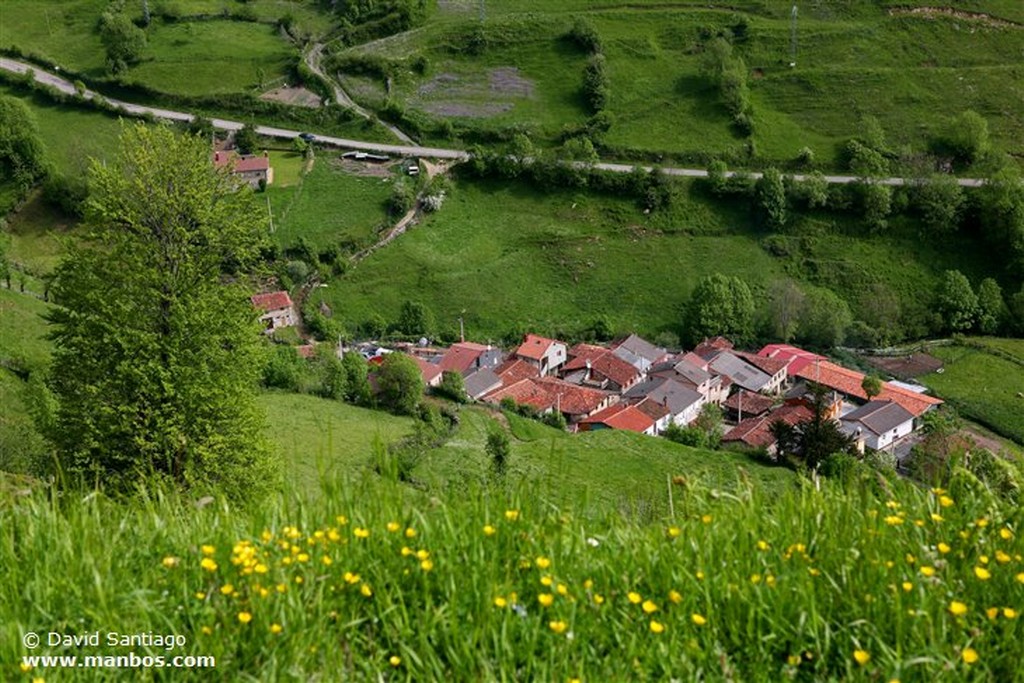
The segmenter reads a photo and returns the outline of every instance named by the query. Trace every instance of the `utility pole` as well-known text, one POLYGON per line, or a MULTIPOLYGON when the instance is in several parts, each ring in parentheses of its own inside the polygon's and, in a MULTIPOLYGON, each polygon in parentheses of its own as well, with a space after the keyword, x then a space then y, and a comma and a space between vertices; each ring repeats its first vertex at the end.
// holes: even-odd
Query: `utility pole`
POLYGON ((267 205, 269 221, 269 230, 272 235, 275 231, 273 219, 272 209, 269 197, 265 195, 267 205))
POLYGON ((796 66, 797 40, 797 31, 798 9, 797 5, 794 4, 791 11, 791 28, 790 67, 793 68, 796 66))

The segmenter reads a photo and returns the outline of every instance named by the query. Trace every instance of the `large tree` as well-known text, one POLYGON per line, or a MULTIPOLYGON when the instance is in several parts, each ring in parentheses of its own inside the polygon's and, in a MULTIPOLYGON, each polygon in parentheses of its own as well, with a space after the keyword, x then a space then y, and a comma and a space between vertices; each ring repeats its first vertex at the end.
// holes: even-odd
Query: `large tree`
POLYGON ((799 458, 809 468, 814 469, 831 455, 838 453, 855 454, 855 446, 853 438, 843 433, 838 422, 830 417, 829 413, 831 392, 821 385, 811 385, 812 398, 811 405, 812 416, 810 420, 793 426, 781 420, 774 421, 770 426, 770 431, 777 441, 778 454, 799 458))
POLYGON ((785 226, 787 218, 787 198, 783 176, 777 169, 770 167, 765 170, 756 187, 757 201, 758 208, 766 225, 771 229, 778 230, 785 226))
POLYGON ((694 290, 687 312, 686 319, 690 340, 694 343, 698 343, 707 336, 723 335, 731 338, 738 343, 742 343, 751 337, 755 307, 750 289, 744 281, 739 278, 717 274, 701 278, 694 290))
POLYGON ((937 295, 938 311, 942 317, 942 322, 947 330, 953 332, 963 332, 972 328, 975 322, 978 311, 978 299, 967 277, 957 270, 950 270, 945 272, 939 284, 937 295))
POLYGON ((190 136, 179 137, 168 128, 138 124, 124 127, 117 158, 105 164, 94 161, 89 171, 90 194, 87 206, 88 229, 59 265, 53 292, 60 306, 52 314, 55 348, 51 384, 58 406, 49 436, 58 451, 62 467, 89 480, 129 489, 139 477, 163 477, 196 492, 220 491, 237 500, 258 496, 274 484, 276 469, 263 435, 263 421, 255 402, 261 355, 255 315, 239 273, 258 257, 263 215, 247 190, 239 192, 230 179, 212 168, 206 141, 190 136))
POLYGON ((391 353, 385 357, 377 375, 381 404, 396 413, 403 414, 413 414, 422 399, 424 388, 421 372, 415 362, 411 357, 401 353, 391 353))
POLYGON ((44 150, 33 115, 26 105, 14 97, 0 96, 0 182, 14 181, 28 189, 44 171, 44 150))
POLYGON ((109 12, 102 15, 100 22, 100 37, 107 54, 107 67, 110 72, 116 74, 122 72, 130 65, 137 63, 141 58, 146 45, 146 35, 144 31, 134 24, 126 14, 119 12, 109 12))

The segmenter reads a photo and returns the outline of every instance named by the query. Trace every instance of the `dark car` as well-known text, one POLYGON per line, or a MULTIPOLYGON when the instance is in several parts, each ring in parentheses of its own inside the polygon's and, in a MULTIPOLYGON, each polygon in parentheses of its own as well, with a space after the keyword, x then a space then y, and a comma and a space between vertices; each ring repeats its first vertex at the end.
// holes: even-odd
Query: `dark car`
POLYGON ((298 137, 307 142, 311 142, 315 140, 315 136, 312 134, 307 132, 299 133, 298 137))

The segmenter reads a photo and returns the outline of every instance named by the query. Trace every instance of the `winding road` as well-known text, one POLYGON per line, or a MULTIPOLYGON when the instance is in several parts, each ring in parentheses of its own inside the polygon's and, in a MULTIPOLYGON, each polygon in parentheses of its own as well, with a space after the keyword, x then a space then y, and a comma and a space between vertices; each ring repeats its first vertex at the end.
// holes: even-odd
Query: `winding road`
MULTIPOLYGON (((463 161, 471 156, 464 150, 418 146, 414 144, 404 144, 400 145, 363 141, 316 134, 317 143, 349 149, 400 156, 409 156, 463 161)), ((75 85, 57 73, 52 73, 34 65, 0 56, 0 69, 19 74, 32 71, 35 80, 72 95, 76 94, 75 85)), ((195 118, 192 114, 130 103, 106 97, 107 102, 133 115, 143 115, 148 114, 161 119, 184 122, 189 122, 195 118)), ((653 166, 600 162, 589 165, 601 170, 627 174, 637 168, 649 171, 653 166)), ((257 126, 256 130, 260 135, 281 139, 294 139, 301 131, 267 126, 257 126)), ((659 167, 666 175, 697 178, 707 177, 708 172, 704 169, 669 167, 659 167)), ((214 128, 230 131, 237 131, 243 127, 243 123, 215 117, 212 121, 214 128)), ((825 175, 825 181, 834 184, 849 184, 859 180, 858 176, 838 175, 825 175)), ((876 181, 884 185, 897 186, 914 183, 915 179, 891 177, 876 181)), ((958 178, 958 183, 964 187, 978 187, 984 184, 984 180, 972 178, 958 178)), ((98 94, 87 89, 84 94, 85 99, 93 99, 98 94)), ((798 174, 791 176, 798 181, 804 180, 808 176, 798 174)), ((748 176, 755 179, 761 178, 761 173, 751 172, 748 176)), ((727 172, 725 176, 732 177, 736 172, 727 172)))

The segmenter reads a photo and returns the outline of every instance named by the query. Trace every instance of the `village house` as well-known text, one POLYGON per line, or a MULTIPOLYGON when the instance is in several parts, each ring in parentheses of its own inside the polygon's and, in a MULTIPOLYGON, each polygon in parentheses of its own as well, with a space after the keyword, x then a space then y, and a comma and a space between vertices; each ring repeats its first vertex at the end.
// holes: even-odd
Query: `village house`
POLYGON ((565 418, 569 425, 573 425, 610 405, 619 401, 619 396, 613 393, 572 384, 553 377, 541 377, 537 378, 525 378, 512 384, 503 386, 485 396, 483 400, 492 403, 499 403, 505 398, 511 398, 515 403, 529 405, 542 414, 553 411, 560 412, 565 418))
POLYGON ((777 441, 771 432, 771 425, 778 421, 793 426, 809 421, 813 418, 813 412, 807 407, 803 405, 784 405, 771 412, 757 417, 745 419, 726 433, 721 440, 725 444, 734 444, 757 449, 763 448, 768 454, 774 456, 777 452, 777 441))
MULTIPOLYGON (((804 366, 796 373, 796 376, 832 389, 859 403, 869 401, 868 397, 862 386, 865 374, 838 365, 826 360, 817 360, 804 366)), ((875 399, 882 400, 893 400, 916 418, 944 403, 941 399, 918 393, 883 381, 881 391, 875 399)))
MULTIPOLYGON (((705 402, 705 398, 695 390, 680 382, 667 377, 652 377, 626 391, 623 395, 623 400, 630 403, 638 403, 646 401, 652 401, 665 407, 669 414, 669 421, 678 426, 686 426, 697 418, 705 402)), ((667 424, 659 429, 667 428, 667 424)))
POLYGON ((537 378, 540 376, 539 369, 534 365, 522 360, 515 358, 510 358, 505 361, 494 370, 502 381, 504 385, 509 385, 527 378, 537 378))
POLYGON ((728 378, 733 386, 755 392, 771 393, 772 377, 765 373, 731 352, 727 351, 721 351, 714 355, 708 362, 709 370, 723 377, 728 378))
POLYGON ((500 349, 489 345, 484 345, 472 342, 458 342, 450 346, 438 362, 441 371, 452 371, 457 372, 465 376, 479 369, 484 368, 495 369, 502 361, 503 354, 500 349))
POLYGON ((780 394, 788 379, 787 363, 784 359, 759 356, 753 353, 733 350, 734 354, 770 377, 769 383, 761 392, 768 394, 780 394))
POLYGON ((425 386, 430 387, 435 387, 439 386, 442 380, 442 370, 435 364, 427 361, 417 355, 407 354, 413 359, 420 371, 425 386))
POLYGON ((514 353, 514 356, 536 366, 541 376, 553 374, 567 361, 567 348, 564 343, 532 334, 527 334, 523 342, 514 353))
POLYGON ((690 387, 703 396, 705 402, 720 405, 728 396, 732 384, 728 379, 709 372, 707 363, 698 357, 691 354, 685 354, 681 359, 677 357, 652 365, 648 372, 649 377, 660 377, 675 380, 690 387))
POLYGON ((841 417, 841 423, 843 432, 855 438, 859 450, 863 452, 865 447, 877 450, 884 450, 912 432, 914 427, 914 416, 900 405, 892 400, 874 400, 841 417))
POLYGON ((669 355, 665 348, 658 347, 635 334, 631 334, 627 337, 612 343, 610 349, 615 356, 634 366, 641 373, 646 373, 650 366, 666 359, 669 355))
POLYGON ((760 393, 740 389, 734 393, 722 404, 726 418, 737 423, 749 418, 759 417, 767 413, 774 405, 773 399, 760 393))
POLYGON ((464 377, 464 389, 467 395, 472 399, 477 400, 494 391, 502 387, 503 383, 502 379, 489 367, 484 367, 474 370, 464 377))
POLYGON ((278 329, 296 325, 296 318, 292 301, 287 291, 277 291, 268 293, 258 294, 251 297, 251 301, 254 307, 262 312, 259 319, 265 328, 264 333, 269 334, 278 329))
POLYGON ((597 431, 603 429, 614 429, 630 431, 653 436, 657 434, 656 420, 635 405, 620 403, 608 407, 579 422, 579 431, 597 431))
POLYGON ((767 344, 756 354, 761 357, 780 360, 786 363, 786 371, 789 376, 794 376, 808 365, 818 361, 828 360, 823 356, 812 353, 788 344, 767 344))
POLYGON ((615 355, 608 348, 582 343, 574 346, 568 352, 570 359, 562 368, 562 378, 569 382, 617 392, 621 392, 631 387, 642 379, 642 372, 634 366, 615 355))
POLYGON ((228 169, 232 177, 248 185, 254 189, 258 189, 262 183, 264 187, 273 183, 273 169, 270 165, 269 155, 266 151, 261 155, 239 155, 233 152, 219 150, 214 152, 213 161, 215 167, 219 169, 224 168, 228 169))

